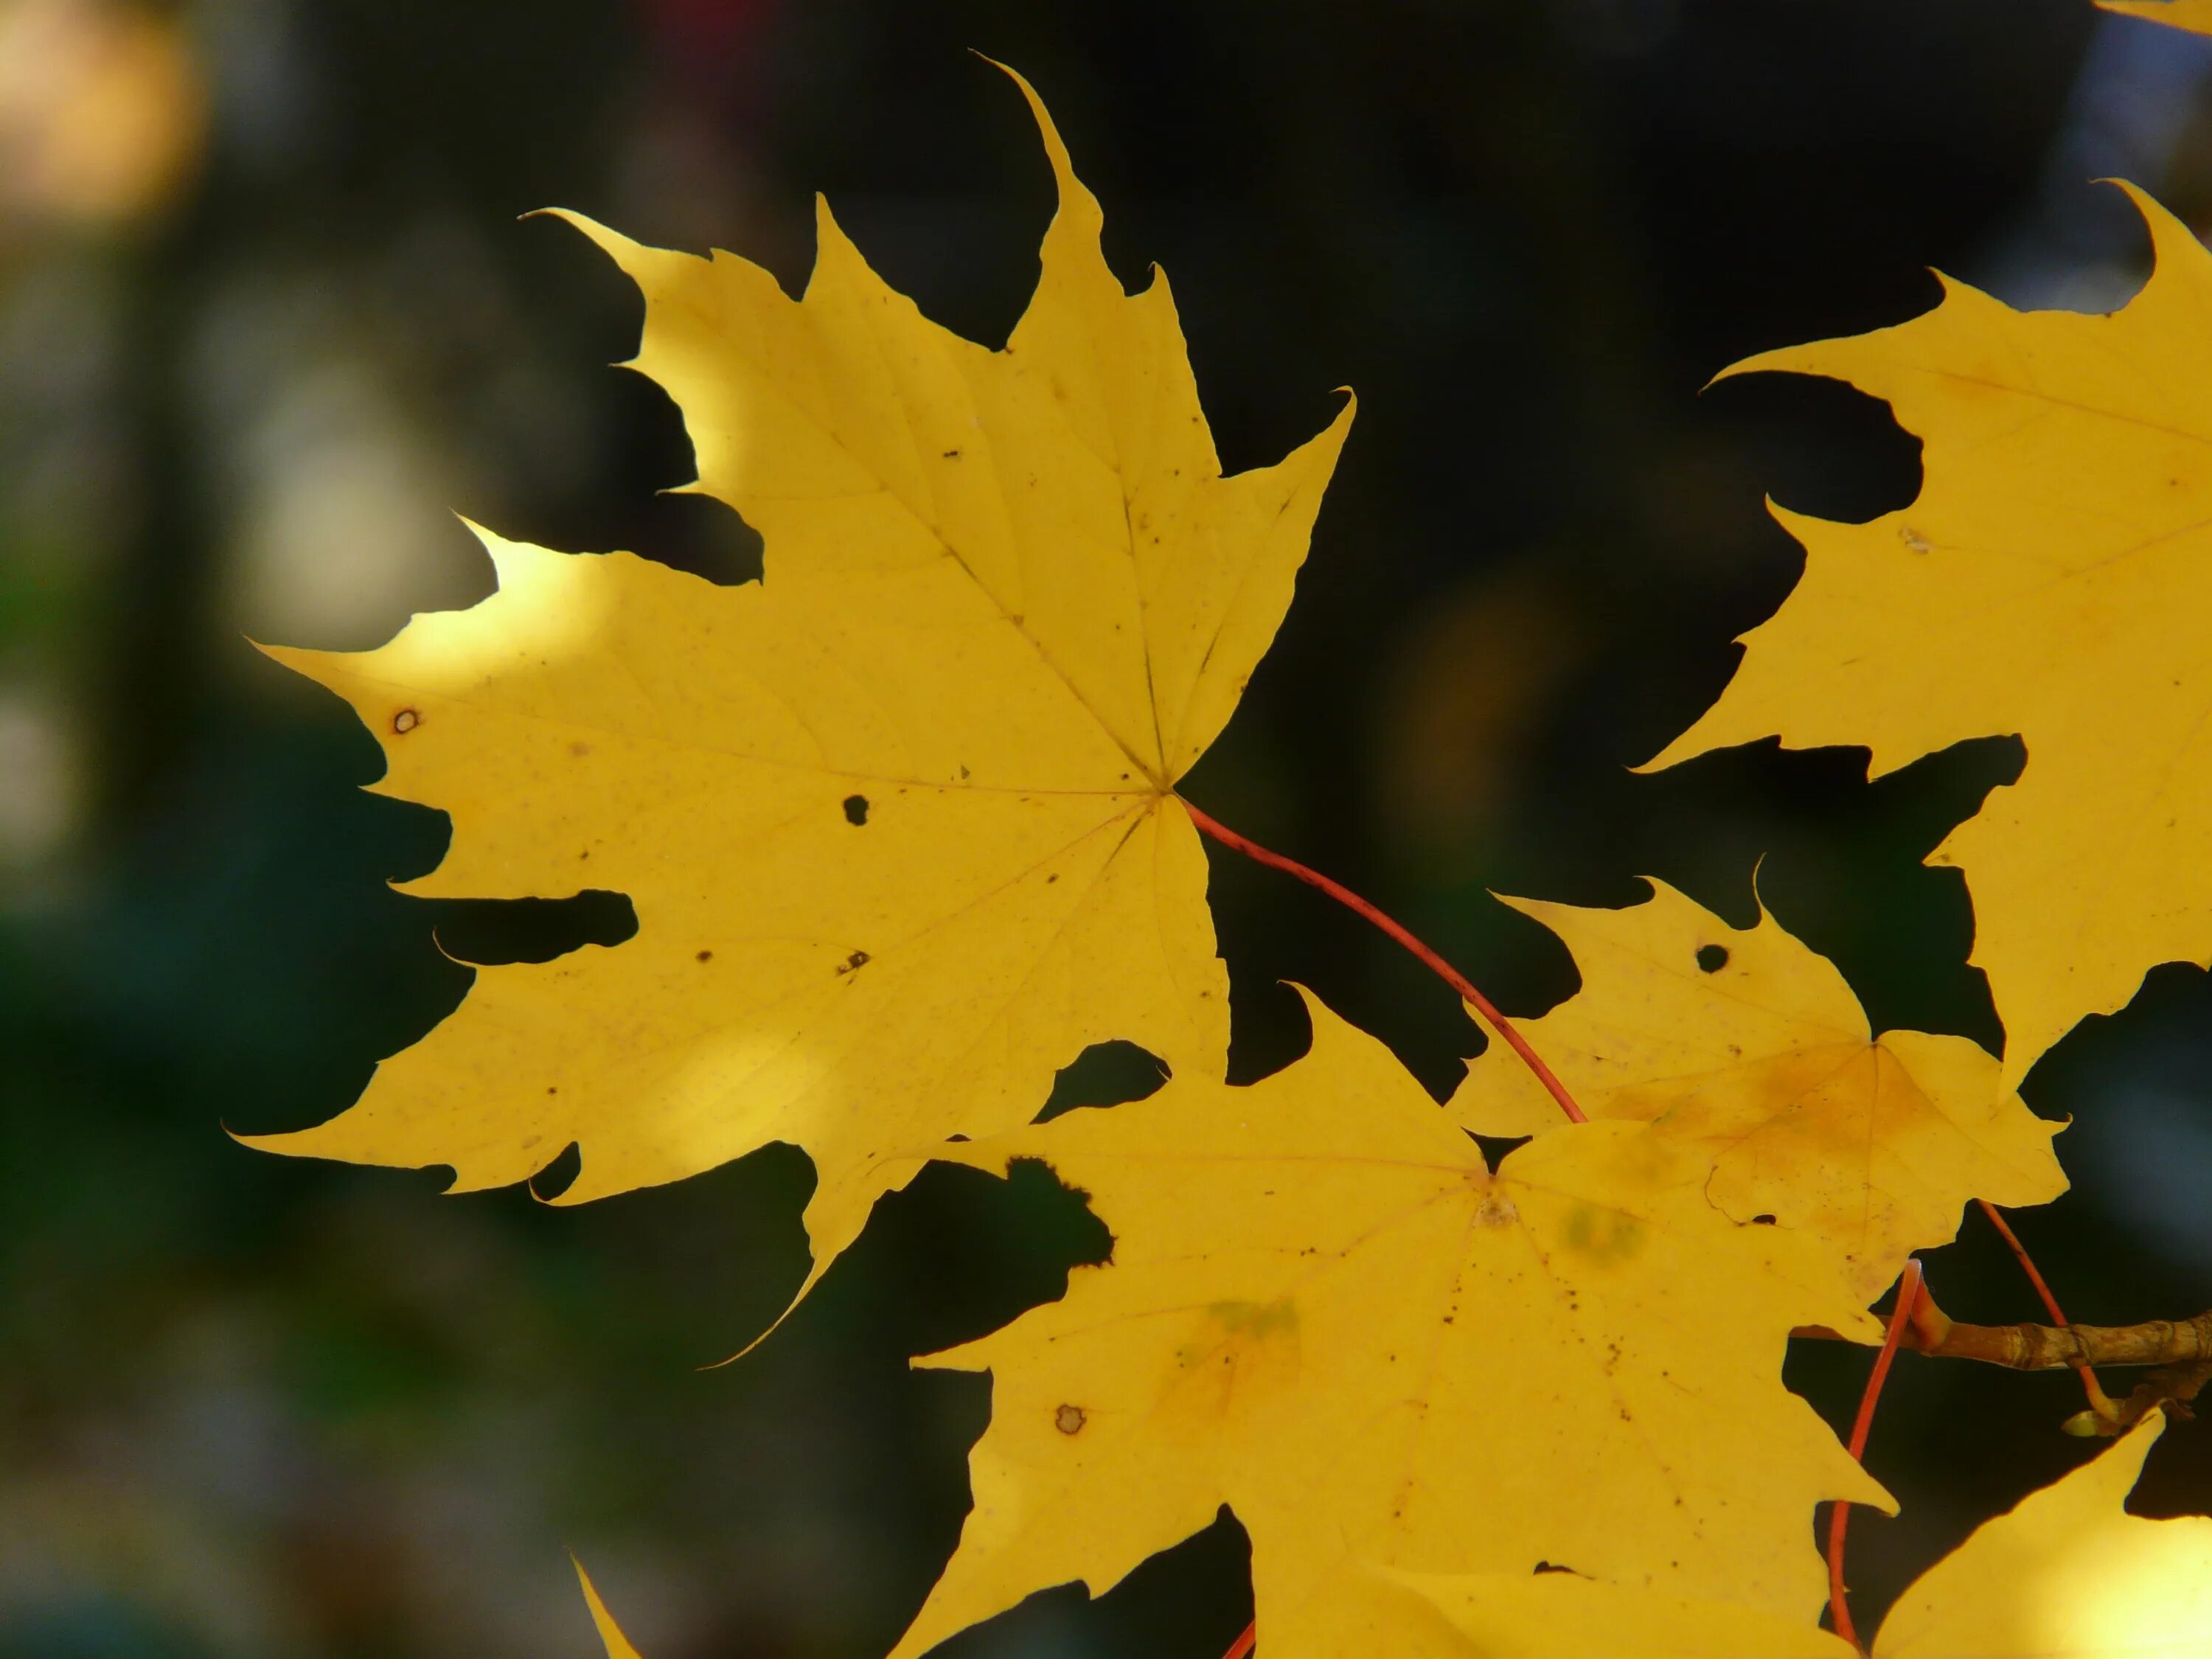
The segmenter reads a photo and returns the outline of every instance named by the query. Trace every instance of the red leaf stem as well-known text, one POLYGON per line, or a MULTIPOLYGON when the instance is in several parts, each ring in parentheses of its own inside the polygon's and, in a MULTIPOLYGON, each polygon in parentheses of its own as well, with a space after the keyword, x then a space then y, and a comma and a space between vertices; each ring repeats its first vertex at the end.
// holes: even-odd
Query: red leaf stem
MULTIPOLYGON (((1985 1200, 1975 1200, 2013 1252, 2057 1328, 2070 1328, 2069 1323, 2030 1255, 1999 1210, 1985 1200)), ((2116 1410, 2086 1359, 2075 1361, 2074 1367, 2084 1384, 2090 1407, 2101 1416, 2110 1417, 2116 1410)))
MULTIPOLYGON (((1865 1388, 1847 1447, 1852 1457, 1862 1463, 1877 1403, 1900 1341, 1921 1295, 1922 1269, 1917 1259, 1907 1260, 1884 1340, 1865 1388)), ((1848 1610, 1844 1573, 1846 1530, 1850 1504, 1837 1500, 1831 1510, 1827 1543, 1832 1624, 1835 1632, 1863 1651, 1848 1610)))
POLYGON ((1255 1641, 1256 1622, 1249 1622, 1224 1654, 1224 1659, 1245 1659, 1253 1650, 1255 1641))
MULTIPOLYGON (((1563 1084, 1519 1031, 1472 982, 1395 919, 1331 878, 1246 838, 1184 799, 1182 804, 1199 830, 1255 861, 1285 872, 1358 913, 1408 951, 1451 988, 1511 1047, 1572 1122, 1582 1123, 1588 1120, 1563 1084)), ((1242 1659, 1234 1650, 1226 1659, 1242 1659)))

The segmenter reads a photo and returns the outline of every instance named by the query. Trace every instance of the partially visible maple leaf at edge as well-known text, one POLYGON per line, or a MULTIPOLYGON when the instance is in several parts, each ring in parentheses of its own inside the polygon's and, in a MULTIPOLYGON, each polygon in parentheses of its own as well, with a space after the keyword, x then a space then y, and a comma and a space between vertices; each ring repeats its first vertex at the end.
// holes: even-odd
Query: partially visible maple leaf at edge
POLYGON ((2100 9, 2118 14, 2154 21, 2194 33, 2212 34, 2212 0, 2095 0, 2100 9))
POLYGON ((2140 294, 2114 314, 2018 311, 1948 277, 1938 307, 1891 329, 1765 353, 1726 372, 1796 372, 1838 379, 1890 404, 1900 425, 1923 441, 1924 485, 1911 506, 1856 525, 1772 510, 1806 549, 1805 574, 1776 616, 1743 636, 1743 661, 1717 704, 1645 769, 1774 734, 1788 747, 1864 746, 1875 777, 1972 737, 2020 734, 2027 758, 2018 783, 2000 787, 1929 857, 1964 872, 1977 918, 1972 961, 1986 973, 2006 1034, 2002 1076, 2011 1087, 2081 1018, 2128 1004, 2150 967, 2172 961, 2212 965, 2212 257, 2187 228, 2132 186, 2124 186, 2148 222, 2156 265, 2140 294))
POLYGON ((404 890, 433 896, 514 897, 616 888, 635 904, 637 935, 545 963, 481 967, 462 1006, 421 1042, 382 1064, 359 1103, 315 1129, 248 1138, 271 1151, 401 1166, 453 1165, 457 1192, 525 1180, 576 1142, 582 1164, 562 1203, 683 1178, 778 1141, 803 1148, 818 1176, 805 1220, 817 1277, 934 1145, 1027 1121, 1084 1047, 1120 1038, 1154 1052, 1178 1075, 1221 1075, 1229 1022, 1198 835, 1171 790, 1224 725, 1282 619, 1352 409, 1278 465, 1222 477, 1165 279, 1127 295, 1100 253, 1101 215, 1036 95, 1021 77, 1060 189, 1035 297, 1001 352, 940 329, 875 275, 822 205, 816 267, 801 301, 744 259, 659 252, 567 215, 639 283, 647 307, 638 367, 675 398, 698 455, 698 490, 727 502, 764 536, 764 578, 725 588, 624 554, 571 556, 483 535, 500 589, 473 609, 420 617, 377 651, 270 653, 348 699, 386 750, 380 792, 445 811, 453 832, 444 863, 404 890))

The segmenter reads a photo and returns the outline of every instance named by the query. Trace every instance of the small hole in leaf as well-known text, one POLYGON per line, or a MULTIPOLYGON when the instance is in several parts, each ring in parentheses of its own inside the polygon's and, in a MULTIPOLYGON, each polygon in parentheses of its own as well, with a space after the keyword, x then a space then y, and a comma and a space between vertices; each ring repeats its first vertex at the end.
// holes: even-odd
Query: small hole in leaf
POLYGON ((1753 1224, 1772 1226, 1777 1224, 1777 1217, 1770 1213, 1761 1213, 1752 1218, 1753 1224))
POLYGON ((1042 1123, 1074 1109, 1117 1106, 1146 1097, 1164 1085, 1167 1073, 1163 1063, 1148 1052, 1127 1041, 1115 1040, 1090 1046, 1058 1073, 1050 1097, 1034 1121, 1042 1123))
POLYGON ((1725 947, 1717 945, 1707 945, 1699 947, 1696 953, 1696 963, 1701 970, 1708 974, 1717 972, 1727 964, 1729 959, 1729 953, 1725 947))
POLYGON ((844 813, 848 823, 856 826, 865 825, 871 805, 866 797, 856 793, 845 798, 842 804, 844 813))
POLYGON ((394 733, 404 735, 416 728, 421 722, 418 712, 412 708, 400 709, 393 718, 392 724, 394 733))
POLYGON ((479 965, 547 962, 589 945, 611 948, 634 938, 639 928, 634 905, 625 894, 589 888, 562 899, 438 900, 434 937, 443 951, 459 961, 479 965))
POLYGON ((557 1156, 530 1179, 528 1184, 534 1195, 541 1200, 550 1200, 557 1198, 571 1186, 580 1173, 580 1149, 579 1142, 571 1141, 557 1156))
POLYGON ((1576 1570, 1569 1566, 1556 1565, 1545 1560, 1540 1560, 1535 1564, 1533 1571, 1534 1574, 1574 1574, 1576 1570))

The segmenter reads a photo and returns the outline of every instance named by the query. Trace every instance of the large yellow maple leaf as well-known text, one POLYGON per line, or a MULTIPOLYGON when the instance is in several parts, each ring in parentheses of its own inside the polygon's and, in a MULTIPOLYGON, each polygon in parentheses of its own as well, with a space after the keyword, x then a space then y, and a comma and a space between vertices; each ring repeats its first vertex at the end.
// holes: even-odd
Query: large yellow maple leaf
POLYGON ((805 1149, 819 1178, 805 1217, 817 1274, 916 1162, 898 1155, 1026 1121, 1047 1097, 1054 1072, 1095 1041, 1133 1041, 1183 1074, 1219 1075, 1229 1029, 1199 839, 1172 787, 1218 732, 1282 618, 1351 410, 1279 465, 1222 477, 1164 280, 1127 296, 1101 258, 1100 211, 1027 83, 1060 189, 1035 298, 1001 352, 957 338, 881 283, 823 208, 816 268, 801 301, 745 260, 652 251, 584 222, 645 292, 644 369, 673 393, 695 441, 702 489, 738 508, 765 537, 763 580, 723 588, 623 554, 572 556, 486 536, 500 589, 471 610, 422 617, 375 652, 273 653, 349 700, 387 755, 380 792, 442 809, 453 821, 451 852, 412 893, 503 897, 618 889, 635 905, 636 937, 540 963, 483 967, 460 1009, 419 1044, 383 1064, 361 1102, 319 1128, 256 1139, 271 1149, 356 1161, 455 1168, 458 1191, 522 1180, 575 1141, 582 1164, 564 1202, 679 1178, 780 1140, 805 1149))
POLYGON ((2212 258, 2185 226, 2130 189, 2150 227, 2157 266, 2140 295, 2118 313, 2021 313, 1948 278, 1940 307, 1895 328, 1763 354, 1728 372, 1789 371, 1834 377, 1890 403, 1900 424, 1923 440, 1925 483, 1911 506, 1859 525, 1776 512, 1807 551, 1804 577, 1776 616, 1746 635, 1743 661, 1717 704, 1650 766, 1777 733, 1787 747, 1865 746, 1875 776, 1971 737, 2020 733, 2028 755, 2018 784, 2000 788, 1929 857, 1965 872, 1977 915, 1973 961, 1985 971, 2007 1032, 2003 1075, 2013 1085, 2081 1018, 2124 1006, 2150 966, 2175 960, 2212 964, 2212 258))
POLYGON ((1250 1534, 1260 1643, 1276 1659, 1335 1653, 1339 1589, 1352 1566, 1529 1574, 1541 1561, 1614 1582, 1731 1601, 1810 1622, 1826 1592, 1806 1523, 1819 1500, 1888 1501, 1778 1375, 1790 1329, 1814 1323, 1870 1340, 1878 1332, 1817 1246, 1798 1235, 1731 1222, 1705 1199, 1703 1169, 1638 1125, 1599 1122, 1540 1138, 1488 1170, 1480 1152, 1382 1046, 1308 998, 1315 1035, 1307 1057, 1250 1088, 1181 1077, 1141 1103, 1077 1113, 959 1152, 986 1168, 1037 1157, 1089 1197, 1115 1237, 1111 1264, 1073 1273, 1066 1295, 989 1336, 917 1363, 993 1372, 993 1421, 969 1458, 975 1504, 951 1564, 895 1652, 904 1659, 1042 1588, 1080 1578, 1096 1594, 1231 1507, 1250 1534))
POLYGON ((2128 1515, 2122 1507, 2166 1421, 2155 1412, 2093 1461, 1978 1528, 1959 1549, 1922 1576, 1887 1614, 1872 1650, 1875 1659, 2195 1659, 2212 1648, 2212 1518, 2194 1516, 2155 1520, 2128 1515))
MULTIPOLYGON (((1895 1030, 1874 1037, 1861 1006, 1837 969, 1762 911, 1756 927, 1738 930, 1665 884, 1652 879, 1653 896, 1643 904, 1612 910, 1512 898, 1504 901, 1552 929, 1567 944, 1583 979, 1576 996, 1522 1029, 1590 1117, 1644 1121, 1709 1167, 1708 1195, 1737 1221, 1764 1214, 1811 1234, 1832 1252, 1863 1301, 1893 1280, 1911 1251, 1949 1242, 1964 1204, 1977 1197, 2012 1207, 2051 1201, 2068 1188, 2050 1144, 2059 1126, 2036 1117, 2000 1079, 1998 1062, 1977 1044, 1958 1036, 1895 1030)), ((1560 1124, 1556 1103, 1504 1044, 1494 1043, 1474 1060, 1452 1105, 1468 1129, 1492 1137, 1542 1134, 1560 1124)))

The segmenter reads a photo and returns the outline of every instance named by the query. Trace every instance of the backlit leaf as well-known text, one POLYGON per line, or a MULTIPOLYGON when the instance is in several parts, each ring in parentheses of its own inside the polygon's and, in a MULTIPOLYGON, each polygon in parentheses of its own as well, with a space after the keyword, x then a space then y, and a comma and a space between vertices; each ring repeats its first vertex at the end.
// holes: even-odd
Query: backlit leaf
POLYGON ((1740 1602, 1810 1623, 1826 1593, 1807 1522, 1817 1500, 1888 1501, 1778 1375, 1790 1328, 1817 1323, 1869 1340, 1879 1333, 1814 1243, 1797 1235, 1730 1222, 1704 1198, 1705 1170, 1637 1124, 1591 1124, 1541 1138, 1489 1170, 1477 1148, 1382 1046, 1307 998, 1316 1031, 1309 1056, 1249 1089, 1180 1076, 1140 1103, 1073 1114, 961 1152, 987 1167, 1036 1156, 1085 1193, 1115 1235, 1111 1264, 1073 1273, 1066 1296, 981 1340, 921 1362, 993 1372, 993 1422, 969 1459, 975 1504, 951 1563, 896 1651, 910 1656, 1048 1586, 1080 1578, 1096 1593, 1231 1507, 1250 1534, 1261 1646, 1277 1659, 1335 1652, 1333 1587, 1355 1563, 1421 1571, 1529 1573, 1544 1562, 1624 1584, 1740 1602))
MULTIPOLYGON (((1583 981, 1578 994, 1522 1030, 1591 1117, 1641 1120, 1712 1170, 1708 1195, 1737 1221, 1767 1214, 1784 1227, 1808 1230, 1832 1250, 1863 1300, 1870 1301, 1894 1279, 1911 1252, 1950 1241, 1965 1203, 1977 1197, 2012 1207, 2048 1202, 2067 1188, 2050 1143, 2058 1126, 2035 1117, 2001 1080, 1997 1061, 1963 1037, 1898 1030, 1875 1038, 1857 1000, 1836 969, 1763 913, 1754 928, 1735 929, 1662 882, 1646 903, 1614 910, 1516 899, 1504 901, 1554 930, 1570 947, 1583 981)), ((1560 1126, 1559 1109, 1512 1051, 1496 1042, 1474 1062, 1453 1106, 1468 1129, 1492 1137, 1539 1134, 1560 1126)))
POLYGON ((1865 746, 1877 776, 1971 737, 2020 733, 2027 767, 1930 856, 1965 872, 1978 919, 1972 961, 1985 970, 2007 1033, 2003 1077, 2012 1085, 2081 1017, 2124 1006, 2151 966, 2171 961, 2212 963, 2212 257, 2185 225, 2130 188, 2150 227, 2157 267, 2139 295, 2118 313, 2021 313, 1948 278, 1937 309, 1873 334, 1765 353, 1729 372, 1785 371, 1835 377, 1890 403, 1902 427, 1923 439, 1925 481, 1912 505, 1861 525, 1776 512, 1806 549, 1805 575, 1776 616, 1746 635, 1743 663, 1717 705, 1650 763, 1654 768, 1774 733, 1789 747, 1865 746))
POLYGON ((1466 1644, 1460 1651, 1486 1659, 1589 1659, 1620 1652, 1640 1659, 1856 1659, 1856 1650, 1838 1637, 1810 1625, 1790 1621, 1761 1610, 1606 1583, 1565 1571, 1526 1575, 1398 1575, 1401 1583, 1438 1609, 1466 1644))
POLYGON ((1047 1099, 1054 1073, 1093 1042, 1129 1040, 1189 1075, 1219 1075, 1227 1042, 1226 984, 1205 901, 1205 858, 1172 786, 1222 727, 1282 617, 1350 411, 1279 465, 1222 478, 1164 279, 1127 297, 1099 254, 1099 211, 1036 106, 1060 193, 1036 296, 1003 352, 946 333, 881 283, 823 210, 817 265, 800 301, 748 262, 653 251, 586 223, 646 293, 642 367, 683 405, 707 491, 739 510, 765 535, 765 578, 728 589, 622 554, 572 556, 487 536, 500 591, 470 611, 421 617, 379 651, 273 653, 347 697, 386 751, 382 792, 443 810, 454 827, 445 863, 408 890, 440 896, 558 896, 602 887, 630 896, 637 936, 542 963, 483 967, 462 1007, 421 1043, 384 1064, 360 1103, 322 1127, 255 1144, 348 1161, 454 1167, 459 1190, 520 1181, 577 1142, 582 1165, 563 1202, 684 1177, 778 1140, 803 1147, 819 1175, 806 1219, 818 1273, 935 1142, 1022 1123, 1047 1099))
POLYGON ((2122 1506, 2166 1425, 2163 1413, 2155 1412, 2094 1460, 1983 1526, 1905 1592, 1887 1616, 1874 1646, 1875 1659, 2192 1659, 2206 1652, 2212 1627, 2212 1518, 2148 1519, 2127 1515, 2122 1506))

